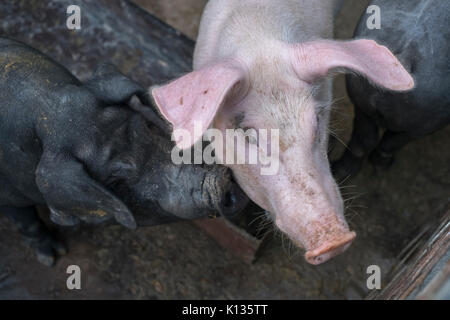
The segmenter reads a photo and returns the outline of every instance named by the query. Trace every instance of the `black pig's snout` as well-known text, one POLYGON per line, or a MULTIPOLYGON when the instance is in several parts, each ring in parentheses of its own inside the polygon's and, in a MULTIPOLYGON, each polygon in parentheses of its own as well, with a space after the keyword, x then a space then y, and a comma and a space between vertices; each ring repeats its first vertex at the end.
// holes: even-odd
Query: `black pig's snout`
POLYGON ((236 196, 235 194, 231 192, 227 192, 225 195, 223 203, 224 208, 229 208, 233 207, 237 200, 236 196))
POLYGON ((247 204, 249 200, 242 190, 233 179, 230 170, 224 167, 211 167, 214 169, 207 173, 204 177, 202 185, 202 194, 204 202, 208 203, 208 207, 214 211, 209 214, 209 216, 214 216, 221 215, 227 217, 233 216, 239 213, 247 204))
POLYGON ((241 212, 247 204, 249 200, 248 198, 236 182, 232 178, 230 175, 230 180, 227 186, 229 187, 224 192, 220 204, 220 211, 222 215, 226 217, 230 217, 235 215, 241 212))

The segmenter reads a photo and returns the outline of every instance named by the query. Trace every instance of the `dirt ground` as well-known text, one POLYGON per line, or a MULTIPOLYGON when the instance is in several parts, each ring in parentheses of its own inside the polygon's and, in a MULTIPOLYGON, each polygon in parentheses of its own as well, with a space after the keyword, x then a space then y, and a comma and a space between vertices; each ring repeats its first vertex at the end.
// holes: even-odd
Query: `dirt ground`
MULTIPOLYGON (((252 265, 244 263, 223 249, 191 223, 180 223, 130 231, 118 226, 72 230, 59 229, 59 233, 70 249, 69 254, 61 258, 54 268, 47 268, 37 262, 32 251, 25 246, 11 224, 0 215, 0 298, 65 299, 83 298, 142 299, 360 299, 368 293, 366 286, 366 267, 374 264, 381 267, 383 283, 387 281, 387 275, 404 247, 425 224, 436 219, 450 203, 450 126, 440 132, 410 144, 400 152, 393 166, 385 171, 376 171, 367 163, 358 178, 347 181, 343 192, 346 198, 357 196, 347 214, 350 225, 358 234, 356 241, 346 253, 323 265, 315 267, 306 264, 301 253, 276 235, 263 251, 261 257, 252 265), (82 290, 69 291, 66 287, 66 267, 72 264, 80 265, 82 272, 82 290)), ((206 0, 136 0, 141 5, 189 36, 195 38, 201 12, 206 0)), ((367 4, 367 0, 347 0, 337 22, 337 38, 349 38, 357 20, 367 4)), ((342 77, 336 82, 336 97, 340 98, 336 115, 337 131, 343 140, 347 141, 351 127, 352 107, 345 95, 342 77)), ((335 155, 343 150, 339 147, 335 155)))

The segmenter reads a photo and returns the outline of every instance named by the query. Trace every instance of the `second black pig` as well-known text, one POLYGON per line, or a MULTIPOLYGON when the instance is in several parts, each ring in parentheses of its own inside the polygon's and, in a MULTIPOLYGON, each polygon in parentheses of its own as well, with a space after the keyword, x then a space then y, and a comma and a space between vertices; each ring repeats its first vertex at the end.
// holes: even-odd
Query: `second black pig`
POLYGON ((355 106, 354 128, 348 148, 341 159, 332 165, 337 179, 341 180, 358 172, 366 155, 370 154, 369 159, 375 166, 387 168, 393 161, 395 153, 408 143, 443 128, 450 123, 450 30, 448 26, 450 19, 450 3, 446 1, 437 1, 405 0, 401 1, 374 0, 369 4, 379 6, 381 13, 381 29, 369 30, 366 25, 367 15, 363 15, 355 32, 355 37, 371 38, 389 47, 415 79, 415 88, 408 92, 391 92, 381 90, 368 82, 353 76, 347 76, 347 88, 350 97, 355 106), (386 129, 380 140, 379 128, 386 129))

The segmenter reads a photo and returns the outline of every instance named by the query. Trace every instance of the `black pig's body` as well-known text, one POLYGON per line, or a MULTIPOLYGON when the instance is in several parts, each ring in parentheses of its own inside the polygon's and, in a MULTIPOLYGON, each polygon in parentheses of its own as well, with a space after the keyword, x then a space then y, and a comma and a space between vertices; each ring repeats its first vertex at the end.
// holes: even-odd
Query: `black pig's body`
POLYGON ((50 264, 54 261, 53 250, 61 251, 61 246, 48 235, 36 215, 34 205, 45 204, 50 208, 52 221, 64 225, 75 225, 81 220, 91 223, 103 222, 114 217, 119 223, 131 228, 137 225, 152 225, 184 219, 192 219, 219 213, 232 214, 239 210, 245 202, 245 197, 235 184, 231 182, 228 171, 221 166, 174 165, 170 158, 172 144, 161 128, 165 125, 147 108, 139 106, 132 110, 127 104, 134 94, 145 104, 149 104, 144 89, 121 74, 109 65, 102 66, 91 80, 83 84, 64 68, 43 54, 21 43, 0 37, 0 211, 18 223, 19 229, 29 237, 37 248, 41 261, 50 264))
POLYGON ((341 160, 334 164, 334 170, 338 179, 357 173, 365 156, 370 153, 370 159, 372 163, 381 167, 387 167, 392 163, 395 152, 411 141, 432 133, 446 126, 450 121, 450 31, 449 27, 450 15, 450 3, 446 1, 437 1, 405 0, 401 1, 373 0, 370 5, 379 5, 381 12, 381 29, 369 30, 366 25, 367 15, 363 15, 355 32, 355 38, 371 38, 391 49, 414 78, 416 86, 412 91, 401 93, 387 92, 374 87, 367 82, 355 76, 347 76, 347 87, 349 95, 355 106, 354 131, 348 148, 341 160), (379 140, 379 128, 385 129, 383 136, 379 140))

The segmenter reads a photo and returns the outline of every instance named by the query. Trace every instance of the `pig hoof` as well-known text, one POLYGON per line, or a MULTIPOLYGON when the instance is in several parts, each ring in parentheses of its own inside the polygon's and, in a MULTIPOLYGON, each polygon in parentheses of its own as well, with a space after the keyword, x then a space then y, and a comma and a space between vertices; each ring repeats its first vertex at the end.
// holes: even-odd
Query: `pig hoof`
POLYGON ((341 182, 351 176, 355 176, 360 170, 363 162, 363 158, 359 158, 353 155, 347 150, 342 157, 338 160, 332 163, 331 167, 332 169, 333 175, 337 182, 341 182))
POLYGON ((66 246, 62 243, 58 241, 54 240, 53 239, 52 246, 53 250, 60 256, 65 255, 67 254, 67 250, 66 246))
POLYGON ((36 252, 37 258, 40 263, 46 266, 50 267, 54 266, 58 254, 59 256, 67 254, 67 250, 64 244, 57 240, 53 239, 50 239, 42 243, 37 247, 36 252))
POLYGON ((305 255, 307 262, 314 265, 318 265, 323 263, 348 249, 349 246, 356 236, 356 232, 349 232, 342 237, 336 240, 326 242, 318 248, 313 250, 307 251, 305 255))
POLYGON ((37 254, 37 259, 39 262, 40 263, 48 267, 50 267, 54 266, 56 258, 53 253, 47 253, 39 252, 39 251, 35 254, 37 254))
POLYGON ((379 150, 376 150, 371 153, 369 157, 369 161, 376 167, 382 169, 387 169, 393 164, 394 158, 392 154, 386 153, 379 150))

